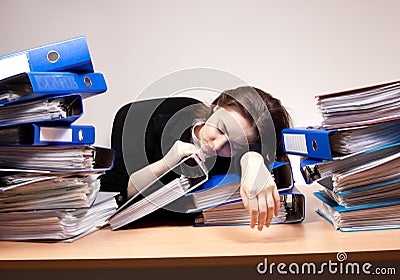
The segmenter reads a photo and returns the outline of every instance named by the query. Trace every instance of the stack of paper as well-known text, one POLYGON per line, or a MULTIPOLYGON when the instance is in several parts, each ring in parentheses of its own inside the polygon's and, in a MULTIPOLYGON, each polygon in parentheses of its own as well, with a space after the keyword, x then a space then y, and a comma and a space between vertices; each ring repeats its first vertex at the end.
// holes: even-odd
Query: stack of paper
POLYGON ((315 194, 323 203, 323 207, 317 211, 338 229, 342 231, 400 228, 399 218, 394 214, 398 209, 400 201, 400 175, 398 171, 400 167, 400 81, 337 93, 317 96, 318 100, 318 106, 324 119, 323 128, 318 130, 296 129, 286 130, 285 152, 305 156, 301 160, 301 170, 307 183, 316 182, 325 187, 315 194))
MULTIPOLYGON (((250 225, 250 215, 248 211, 244 206, 242 200, 238 198, 238 200, 224 203, 212 208, 204 209, 196 219, 196 225, 218 225, 222 226, 231 225, 250 225)), ((280 207, 278 216, 274 216, 272 220, 272 224, 291 223, 297 223, 303 221, 305 213, 305 202, 304 195, 294 188, 292 190, 280 192, 280 207)))
POLYGON ((71 241, 90 233, 106 224, 108 219, 116 210, 115 193, 99 194, 99 175, 112 167, 114 155, 112 149, 92 146, 95 141, 94 126, 75 125, 71 124, 83 114, 83 99, 105 92, 107 88, 103 75, 94 71, 85 37, 77 38, 0 57, 0 217, 0 240, 58 240, 71 241))
MULTIPOLYGON (((185 211, 189 213, 194 212, 200 212, 200 214, 196 219, 196 225, 246 225, 250 224, 250 216, 248 210, 245 209, 241 199, 240 190, 240 186, 241 178, 235 174, 227 174, 225 175, 217 175, 212 177, 202 186, 174 202, 171 207, 185 211)), ((273 223, 295 223, 303 221, 305 213, 305 202, 304 195, 294 187, 293 177, 289 163, 275 162, 272 171, 273 177, 280 193, 281 203, 279 215, 273 219, 273 223)))
POLYGON ((317 96, 317 105, 324 120, 323 126, 330 129, 340 127, 358 126, 368 124, 395 119, 400 117, 400 82, 397 81, 389 83, 363 88, 347 91, 317 96))
POLYGON ((179 209, 180 212, 195 212, 221 204, 228 202, 233 201, 240 199, 240 177, 236 174, 232 174, 220 175, 216 175, 208 179, 205 183, 194 190, 186 194, 182 197, 175 201, 171 204, 171 208, 175 209, 179 209))
POLYGON ((141 193, 145 197, 137 201, 135 200, 139 195, 140 193, 134 196, 118 209, 117 213, 111 217, 109 222, 112 229, 115 230, 127 224, 137 220, 173 202, 206 181, 208 177, 206 168, 203 162, 195 156, 191 156, 184 159, 171 169, 171 171, 183 175, 180 177, 173 180, 164 186, 159 180, 168 173, 167 172, 163 174, 156 180, 147 186, 141 193), (187 162, 191 162, 189 169, 184 168, 187 162), (190 171, 190 176, 186 171, 190 171), (192 176, 196 173, 196 177, 192 176))
MULTIPOLYGON (((174 209, 178 209, 182 212, 198 212, 202 210, 220 205, 228 202, 235 201, 241 198, 240 191, 240 183, 241 179, 235 172, 230 174, 216 175, 208 179, 208 181, 171 204, 174 209)), ((290 164, 286 162, 274 162, 271 173, 273 178, 274 179, 279 191, 285 191, 290 190, 293 186, 293 178, 290 166, 290 164)))
POLYGON ((76 171, 103 171, 111 166, 110 163, 110 157, 112 157, 112 151, 105 148, 89 146, 75 146, 0 146, 0 165, 3 170, 12 169, 31 169, 38 170, 61 171, 75 170, 76 171), (104 166, 98 166, 104 161, 109 162, 104 166))
MULTIPOLYGON (((92 205, 99 190, 99 182, 98 178, 99 174, 78 174, 58 175, 53 174, 50 176, 32 173, 29 180, 24 180, 18 183, 4 184, 0 188, 0 212, 35 210, 62 209, 88 208, 92 205)), ((18 173, 12 176, 14 181, 19 181, 18 176, 24 176, 24 173, 18 173)), ((1 182, 7 181, 9 176, 0 177, 1 182)))
POLYGON ((396 200, 380 203, 372 203, 351 207, 346 207, 340 206, 334 203, 318 192, 317 197, 324 201, 322 208, 316 211, 322 216, 326 218, 334 227, 343 231, 369 230, 378 229, 394 229, 400 227, 400 219, 398 215, 400 208, 400 200, 396 200))
POLYGON ((0 240, 59 240, 67 242, 71 242, 92 232, 99 229, 107 224, 107 220, 115 211, 117 205, 114 197, 117 193, 109 193, 99 192, 93 205, 89 208, 77 209, 59 210, 55 209, 51 210, 8 212, 0 213, 0 240))
POLYGON ((366 126, 357 127, 353 127, 346 129, 340 129, 332 134, 331 141, 331 148, 336 154, 345 155, 379 147, 382 146, 393 144, 400 141, 400 137, 397 129, 400 127, 400 120, 396 120, 397 121, 379 123, 366 126))
MULTIPOLYGON (((249 212, 245 208, 241 200, 235 202, 235 201, 225 204, 220 205, 213 208, 207 209, 202 211, 202 215, 197 218, 196 221, 197 224, 212 225, 246 225, 250 224, 250 216, 249 212)), ((272 223, 282 223, 286 222, 286 217, 287 213, 285 208, 283 202, 281 202, 280 208, 278 216, 273 217, 272 223)))

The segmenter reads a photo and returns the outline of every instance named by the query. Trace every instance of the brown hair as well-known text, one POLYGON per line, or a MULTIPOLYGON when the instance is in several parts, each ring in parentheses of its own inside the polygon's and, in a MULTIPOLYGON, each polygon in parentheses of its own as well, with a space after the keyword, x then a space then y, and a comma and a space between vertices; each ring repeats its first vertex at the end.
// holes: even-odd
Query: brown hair
POLYGON ((227 109, 231 109, 236 111, 242 115, 249 123, 249 125, 257 132, 257 141, 260 141, 264 136, 268 137, 271 133, 271 131, 267 131, 271 126, 271 117, 275 131, 276 149, 276 159, 279 161, 285 161, 289 162, 289 158, 283 151, 281 135, 281 130, 292 126, 292 121, 288 112, 278 99, 274 98, 271 94, 265 92, 257 88, 249 86, 238 87, 238 88, 222 92, 213 102, 209 112, 208 117, 212 114, 214 107, 217 106, 227 109), (266 106, 268 110, 266 113, 266 106))

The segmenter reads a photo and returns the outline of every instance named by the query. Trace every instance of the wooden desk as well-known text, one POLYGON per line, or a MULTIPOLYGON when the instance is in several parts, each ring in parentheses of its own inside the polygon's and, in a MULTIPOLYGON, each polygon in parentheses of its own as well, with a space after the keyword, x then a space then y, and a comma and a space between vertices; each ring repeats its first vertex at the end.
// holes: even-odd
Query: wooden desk
POLYGON ((105 228, 72 243, 0 242, 0 269, 45 269, 96 268, 183 267, 255 265, 267 257, 277 262, 290 261, 315 261, 324 262, 330 259, 335 261, 337 252, 346 252, 350 261, 400 261, 400 230, 390 230, 344 233, 337 231, 327 222, 314 212, 320 202, 311 194, 317 187, 303 186, 298 187, 306 196, 307 213, 306 219, 303 223, 291 225, 272 225, 269 229, 259 232, 246 226, 228 227, 159 227, 114 231, 105 228))

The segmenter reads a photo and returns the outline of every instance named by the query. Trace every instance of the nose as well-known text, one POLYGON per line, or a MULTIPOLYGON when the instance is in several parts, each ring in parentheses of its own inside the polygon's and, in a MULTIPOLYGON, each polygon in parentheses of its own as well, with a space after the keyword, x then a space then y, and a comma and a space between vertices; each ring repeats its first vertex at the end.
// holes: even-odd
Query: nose
POLYGON ((219 151, 228 141, 228 139, 224 136, 220 136, 213 140, 210 144, 211 148, 215 151, 219 151))

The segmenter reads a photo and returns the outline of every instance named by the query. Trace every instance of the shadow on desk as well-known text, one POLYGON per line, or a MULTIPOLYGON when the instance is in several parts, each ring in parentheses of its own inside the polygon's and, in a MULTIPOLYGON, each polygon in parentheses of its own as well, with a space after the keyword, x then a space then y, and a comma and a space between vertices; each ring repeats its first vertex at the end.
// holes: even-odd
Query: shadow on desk
POLYGON ((304 238, 306 232, 302 224, 274 224, 267 228, 265 226, 261 232, 256 228, 252 229, 248 225, 244 226, 226 226, 230 232, 226 235, 226 231, 220 232, 221 238, 226 239, 238 244, 250 244, 253 246, 258 243, 261 244, 273 243, 277 244, 282 243, 292 242, 296 243, 299 239, 304 238), (283 234, 279 235, 275 234, 271 234, 271 232, 277 230, 277 226, 281 229, 286 227, 288 231, 294 231, 297 233, 295 235, 291 234, 287 235, 283 234))
POLYGON ((123 230, 140 228, 144 228, 166 226, 192 226, 198 213, 191 213, 193 214, 173 212, 165 209, 158 209, 158 210, 143 217, 138 220, 131 223, 117 230, 123 230))
MULTIPOLYGON (((222 238, 230 240, 237 243, 265 243, 272 242, 277 243, 282 242, 295 241, 304 236, 305 232, 303 223, 290 224, 274 224, 269 227, 271 228, 264 228, 261 232, 256 229, 251 229, 249 225, 222 226, 229 229, 229 234, 226 234, 226 230, 221 232, 222 238), (274 235, 272 238, 268 231, 274 230, 275 227, 286 227, 292 231, 295 226, 296 235, 274 235), (244 235, 244 230, 247 234, 244 235)), ((161 227, 182 226, 193 226, 200 231, 204 228, 219 228, 220 226, 194 226, 194 220, 200 213, 178 213, 163 209, 160 209, 117 230, 129 230, 143 228, 161 227)))

